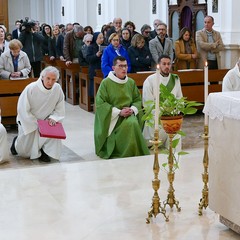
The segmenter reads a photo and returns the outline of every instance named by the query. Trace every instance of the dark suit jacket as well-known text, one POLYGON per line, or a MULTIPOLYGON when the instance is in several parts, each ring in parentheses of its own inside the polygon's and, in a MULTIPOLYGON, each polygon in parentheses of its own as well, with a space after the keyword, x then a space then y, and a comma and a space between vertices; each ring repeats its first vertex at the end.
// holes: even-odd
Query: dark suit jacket
POLYGON ((12 39, 18 39, 19 35, 18 37, 18 29, 16 29, 12 31, 12 39))

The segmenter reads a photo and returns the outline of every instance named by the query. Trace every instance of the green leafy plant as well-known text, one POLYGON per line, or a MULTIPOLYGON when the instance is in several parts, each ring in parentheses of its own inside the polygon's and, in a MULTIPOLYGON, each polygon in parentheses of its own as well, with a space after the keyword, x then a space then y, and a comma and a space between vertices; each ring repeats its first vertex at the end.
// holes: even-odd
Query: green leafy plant
MULTIPOLYGON (((185 151, 181 151, 177 152, 177 150, 176 150, 180 140, 180 136, 185 136, 187 135, 182 131, 181 130, 177 132, 177 133, 179 137, 173 139, 172 143, 172 147, 173 155, 172 153, 173 159, 173 168, 172 170, 174 171, 178 169, 179 169, 179 164, 180 156, 186 155, 189 153, 185 151)), ((165 148, 160 148, 160 154, 165 154, 169 159, 169 155, 170 153, 169 148, 167 148, 163 147, 165 148)), ((167 165, 168 167, 168 162, 164 162, 163 164, 162 162, 162 166, 165 171, 168 172, 167 165)))
MULTIPOLYGON (((186 97, 177 98, 164 84, 160 84, 160 88, 159 115, 159 121, 162 116, 174 116, 183 115, 181 116, 194 114, 198 111, 197 107, 203 104, 195 101, 188 101, 186 97)), ((172 144, 173 158, 174 162, 173 169, 174 171, 179 168, 179 162, 180 156, 188 154, 187 152, 181 151, 177 152, 176 150, 180 140, 180 136, 185 136, 187 135, 181 130, 176 133, 179 137, 173 139, 172 144)), ((143 119, 146 125, 152 127, 154 126, 154 119, 155 101, 152 100, 145 102, 143 119)), ((160 153, 165 154, 169 156, 169 148, 160 148, 160 153)), ((167 171, 166 166, 167 168, 168 162, 162 164, 163 168, 167 171)))

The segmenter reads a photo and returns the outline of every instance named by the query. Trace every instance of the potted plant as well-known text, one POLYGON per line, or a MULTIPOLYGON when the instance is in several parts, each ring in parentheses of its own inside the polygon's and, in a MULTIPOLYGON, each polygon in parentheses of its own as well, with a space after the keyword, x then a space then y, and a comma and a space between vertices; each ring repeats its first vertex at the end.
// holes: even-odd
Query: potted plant
MULTIPOLYGON (((166 85, 160 84, 160 98, 159 105, 160 121, 162 126, 166 132, 166 133, 170 133, 174 134, 178 132, 181 127, 182 121, 184 115, 195 114, 197 111, 197 106, 201 106, 202 104, 195 101, 188 101, 186 97, 177 98, 174 94, 170 92, 166 85), (173 125, 173 129, 169 129, 170 125, 173 125), (165 128, 166 125, 166 130, 165 128)), ((155 102, 151 100, 146 102, 145 103, 143 120, 150 126, 153 127, 153 122, 154 118, 153 111, 155 108, 155 102)))

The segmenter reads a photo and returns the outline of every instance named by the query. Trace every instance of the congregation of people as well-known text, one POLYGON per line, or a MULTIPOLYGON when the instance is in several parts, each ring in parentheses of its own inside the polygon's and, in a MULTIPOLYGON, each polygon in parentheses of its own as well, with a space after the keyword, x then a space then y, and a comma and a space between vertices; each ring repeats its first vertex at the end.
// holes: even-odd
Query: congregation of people
MULTIPOLYGON (((57 24, 53 26, 45 23, 40 26, 38 21, 29 22, 24 24, 20 21, 15 21, 16 29, 11 33, 12 40, 7 40, 7 30, 0 25, 0 79, 25 78, 31 75, 39 79, 35 82, 27 86, 19 98, 17 122, 18 126, 18 136, 14 138, 11 148, 11 153, 32 159, 38 158, 45 162, 49 162, 51 158, 59 159, 61 150, 60 140, 41 139, 37 130, 37 119, 48 119, 49 123, 55 125, 57 121, 62 121, 64 117, 64 95, 57 81, 59 74, 57 69, 53 67, 41 69, 41 62, 44 56, 49 56, 50 60, 59 59, 65 62, 66 66, 77 63, 81 66, 88 66, 90 85, 89 95, 93 98, 93 80, 97 70, 101 70, 104 78, 95 97, 95 113, 94 136, 96 155, 106 159, 144 155, 149 154, 148 143, 153 137, 153 130, 145 126, 141 119, 142 113, 142 107, 146 101, 153 100, 157 97, 152 93, 156 74, 150 75, 144 83, 142 97, 134 80, 128 77, 127 73, 134 73, 154 70, 159 66, 161 77, 161 83, 167 86, 169 82, 173 82, 171 92, 178 98, 182 98, 181 81, 177 75, 171 74, 172 70, 203 68, 205 62, 209 62, 209 69, 218 69, 221 65, 220 53, 223 49, 223 43, 220 33, 213 29, 214 21, 213 17, 207 15, 204 19, 204 29, 197 31, 195 39, 189 28, 185 27, 181 29, 178 40, 174 41, 168 36, 167 24, 158 19, 154 20, 152 29, 150 25, 144 24, 138 33, 133 22, 129 21, 123 24, 121 18, 114 18, 113 22, 103 25, 100 31, 94 32, 91 26, 82 27, 79 23, 57 24)), ((8 158, 6 151, 6 132, 1 124, 0 162, 8 158)), ((234 70, 225 77, 230 79, 234 73, 239 77, 239 60, 234 70)), ((223 90, 235 90, 230 87, 230 83, 223 83, 223 90)), ((233 86, 240 88, 240 83, 235 76, 233 86)), ((167 137, 162 131, 165 143, 167 137)))

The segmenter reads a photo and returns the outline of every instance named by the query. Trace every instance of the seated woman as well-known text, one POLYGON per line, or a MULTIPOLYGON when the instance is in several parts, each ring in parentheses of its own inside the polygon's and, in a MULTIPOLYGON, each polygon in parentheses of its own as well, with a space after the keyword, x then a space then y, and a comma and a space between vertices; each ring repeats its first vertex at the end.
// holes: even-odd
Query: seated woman
POLYGON ((1 123, 1 108, 0 110, 0 164, 4 163, 5 162, 9 159, 9 153, 7 139, 7 134, 6 130, 2 124, 1 123))
POLYGON ((0 76, 2 79, 19 78, 28 78, 28 76, 31 71, 31 67, 29 59, 26 53, 21 50, 23 46, 22 47, 22 43, 18 40, 14 39, 10 41, 9 46, 9 50, 3 53, 0 57, 0 76))
POLYGON ((109 41, 110 43, 104 51, 103 53, 101 67, 102 71, 104 75, 104 78, 108 76, 109 72, 112 71, 112 66, 114 58, 118 56, 122 56, 126 58, 128 66, 128 72, 132 71, 131 70, 131 63, 129 58, 128 53, 125 49, 120 43, 120 39, 118 34, 116 33, 112 33, 109 38, 109 41))
POLYGON ((187 69, 195 69, 196 67, 196 61, 198 57, 197 49, 196 48, 194 41, 192 38, 191 31, 186 27, 184 27, 180 32, 180 36, 178 40, 176 41, 175 42, 175 55, 176 57, 174 63, 174 70, 187 69))
POLYGON ((148 47, 146 45, 145 47, 145 42, 144 37, 140 34, 135 34, 132 39, 131 43, 131 47, 128 48, 128 54, 131 62, 132 68, 131 72, 133 73, 141 71, 149 71, 151 70, 152 56, 148 47))
POLYGON ((89 64, 89 76, 90 82, 89 93, 90 97, 93 97, 94 95, 94 86, 93 88, 94 82, 95 70, 100 69, 101 71, 101 59, 103 51, 99 47, 103 45, 104 39, 103 34, 100 32, 95 32, 93 35, 92 43, 90 45, 87 50, 87 52, 86 59, 89 64))

